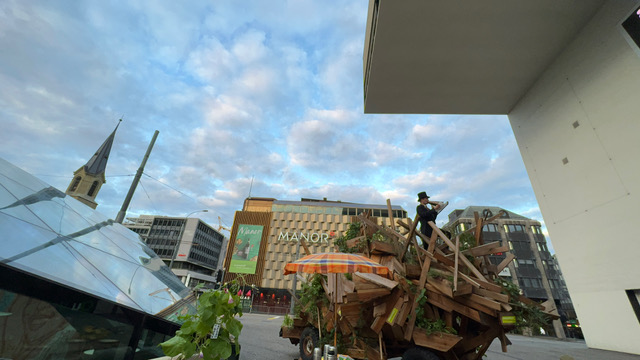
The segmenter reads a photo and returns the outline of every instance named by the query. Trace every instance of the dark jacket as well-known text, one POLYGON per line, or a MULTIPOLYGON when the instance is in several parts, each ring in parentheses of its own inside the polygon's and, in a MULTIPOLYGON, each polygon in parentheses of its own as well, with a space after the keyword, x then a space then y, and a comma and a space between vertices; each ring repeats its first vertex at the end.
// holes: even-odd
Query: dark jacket
POLYGON ((417 206, 416 212, 419 216, 420 232, 428 238, 430 238, 432 234, 433 228, 426 222, 431 221, 435 222, 438 214, 435 209, 429 209, 424 205, 421 204, 417 206))

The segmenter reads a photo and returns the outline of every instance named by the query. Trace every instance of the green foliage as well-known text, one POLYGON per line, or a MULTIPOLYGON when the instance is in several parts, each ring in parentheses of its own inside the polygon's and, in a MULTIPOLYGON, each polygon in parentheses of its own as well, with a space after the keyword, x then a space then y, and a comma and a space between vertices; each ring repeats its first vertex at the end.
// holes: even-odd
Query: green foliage
POLYGON ((428 276, 435 279, 445 279, 451 282, 453 282, 454 278, 452 275, 445 275, 439 271, 438 271, 434 269, 430 269, 428 272, 428 276))
POLYGON ((196 354, 202 353, 204 360, 216 360, 228 358, 232 353, 232 346, 236 345, 236 353, 238 353, 238 339, 243 325, 235 316, 242 316, 242 308, 239 296, 236 295, 241 287, 234 281, 220 289, 206 292, 199 296, 197 314, 187 315, 179 318, 184 322, 174 337, 160 344, 165 355, 173 357, 178 355, 182 359, 187 359, 196 354), (217 331, 217 339, 212 337, 217 331))
POLYGON ((426 334, 429 335, 435 333, 440 333, 457 334, 456 330, 450 327, 447 327, 445 323, 442 319, 432 320, 427 317, 424 309, 427 304, 426 290, 422 289, 418 297, 418 305, 416 309, 416 320, 415 325, 420 328, 425 330, 426 334))
POLYGON ((299 297, 299 301, 297 301, 294 310, 296 314, 306 313, 310 314, 315 324, 317 321, 317 316, 316 307, 318 302, 324 302, 327 306, 329 302, 322 285, 322 281, 325 277, 320 274, 314 274, 308 282, 302 284, 302 288, 298 293, 299 297))
POLYGON ((282 325, 282 327, 285 327, 290 329, 293 328, 294 324, 293 318, 288 315, 290 314, 285 314, 282 325))
POLYGON ((519 300, 521 293, 520 288, 515 284, 499 277, 494 281, 503 288, 502 292, 507 295, 509 295, 510 300, 509 303, 512 307, 512 312, 516 317, 516 330, 521 331, 526 328, 530 328, 534 331, 538 329, 549 325, 549 317, 537 307, 532 305, 529 305, 519 300))
MULTIPOLYGON (((418 259, 417 251, 414 247, 410 247, 408 251, 405 254, 403 261, 406 264, 413 265, 417 265, 418 263, 417 257, 418 259)), ((403 244, 403 248, 405 246, 404 242, 403 244)))
MULTIPOLYGON (((476 246, 476 242, 475 237, 472 233, 462 233, 464 234, 460 234, 460 251, 463 251, 471 248, 476 246)), ((455 242, 455 238, 454 236, 451 240, 455 242)))
POLYGON ((372 235, 371 241, 375 241, 388 243, 392 243, 392 240, 385 235, 382 231, 378 231, 372 235))
POLYGON ((367 246, 366 241, 358 241, 356 247, 350 247, 347 245, 347 241, 355 238, 359 235, 361 227, 361 223, 357 222, 349 224, 348 228, 344 235, 334 240, 334 244, 338 247, 339 251, 345 253, 355 253, 362 252, 365 248, 367 246))

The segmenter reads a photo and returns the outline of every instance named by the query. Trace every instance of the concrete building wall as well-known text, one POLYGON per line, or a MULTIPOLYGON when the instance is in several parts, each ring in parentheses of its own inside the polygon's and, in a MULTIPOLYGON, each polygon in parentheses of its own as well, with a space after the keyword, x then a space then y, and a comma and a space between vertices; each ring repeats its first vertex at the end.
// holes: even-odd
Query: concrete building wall
POLYGON ((589 347, 628 352, 640 354, 640 325, 624 290, 640 289, 640 268, 638 258, 640 243, 637 239, 637 221, 640 185, 640 121, 638 114, 640 87, 640 52, 632 46, 623 33, 620 23, 640 5, 638 1, 611 0, 607 2, 574 40, 549 67, 509 114, 511 124, 580 321, 589 347))

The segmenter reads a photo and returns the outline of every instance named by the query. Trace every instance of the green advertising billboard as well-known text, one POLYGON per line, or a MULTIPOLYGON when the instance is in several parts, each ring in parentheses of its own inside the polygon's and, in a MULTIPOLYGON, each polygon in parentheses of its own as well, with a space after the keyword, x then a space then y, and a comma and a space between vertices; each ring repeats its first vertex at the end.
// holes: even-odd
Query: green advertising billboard
POLYGON ((234 273, 255 274, 257 265, 257 260, 259 255, 261 238, 262 238, 263 226, 257 225, 253 225, 239 224, 235 242, 229 267, 229 272, 234 273))

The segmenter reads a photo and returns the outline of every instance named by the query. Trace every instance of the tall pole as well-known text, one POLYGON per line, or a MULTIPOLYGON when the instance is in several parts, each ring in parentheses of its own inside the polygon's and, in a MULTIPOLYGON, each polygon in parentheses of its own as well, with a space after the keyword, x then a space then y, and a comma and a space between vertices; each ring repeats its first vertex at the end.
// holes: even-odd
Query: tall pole
POLYGON ((172 269, 173 264, 177 254, 179 246, 182 242, 182 238, 189 216, 196 213, 201 212, 209 212, 207 211, 209 210, 205 209, 204 210, 200 210, 194 211, 188 214, 185 218, 183 223, 182 224, 178 238, 170 261, 169 268, 172 269))
MULTIPOLYGON (((290 311, 290 315, 295 315, 295 309, 294 311, 295 305, 296 294, 297 286, 297 274, 295 274, 293 280, 293 286, 291 300, 290 311)), ((298 240, 296 248, 296 260, 299 259, 300 251, 300 244, 298 240)))
POLYGON ((144 156, 143 160, 135 176, 128 193, 125 199, 121 208, 116 217, 115 222, 120 223, 120 225, 123 221, 133 195, 143 172, 145 166, 155 142, 159 132, 158 130, 155 130, 153 137, 144 156))

